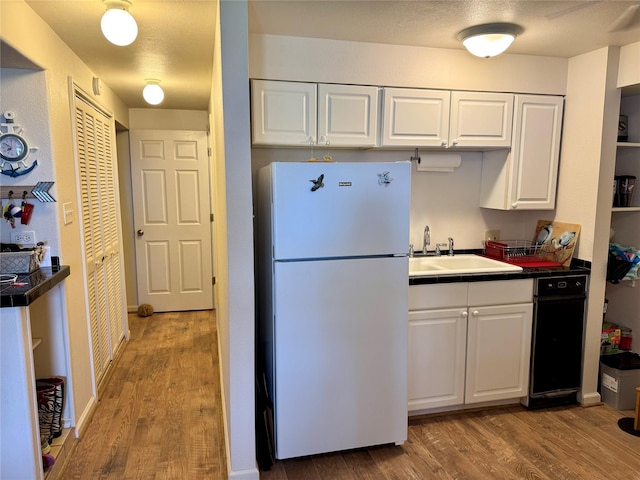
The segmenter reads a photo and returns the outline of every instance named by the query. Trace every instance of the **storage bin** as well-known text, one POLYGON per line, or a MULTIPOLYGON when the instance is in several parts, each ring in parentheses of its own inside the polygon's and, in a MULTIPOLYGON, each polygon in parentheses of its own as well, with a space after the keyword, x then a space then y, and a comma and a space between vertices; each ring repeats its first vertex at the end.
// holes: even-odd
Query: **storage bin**
POLYGON ((36 250, 25 252, 0 252, 0 273, 11 273, 16 274, 31 273, 39 268, 38 255, 36 250))
POLYGON ((634 410, 636 401, 636 387, 640 387, 640 355, 630 352, 624 352, 619 354, 602 357, 600 364, 600 371, 601 397, 602 401, 618 410, 634 410))

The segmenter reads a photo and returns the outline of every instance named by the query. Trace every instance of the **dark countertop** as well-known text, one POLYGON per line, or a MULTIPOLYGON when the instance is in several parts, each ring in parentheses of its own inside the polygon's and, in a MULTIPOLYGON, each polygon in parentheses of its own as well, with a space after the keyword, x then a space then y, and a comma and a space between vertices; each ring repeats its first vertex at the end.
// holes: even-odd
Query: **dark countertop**
MULTIPOLYGON (((444 283, 469 282, 491 281, 521 279, 551 277, 569 275, 589 275, 591 266, 590 262, 577 259, 573 259, 570 267, 545 267, 525 268, 520 272, 504 272, 454 275, 436 275, 409 277, 409 285, 435 284, 444 283)), ((478 253, 476 252, 466 251, 461 253, 478 253)))
POLYGON ((53 267, 42 267, 30 273, 18 274, 15 284, 0 284, 0 307, 23 307, 27 306, 43 295, 64 280, 70 273, 70 267, 65 265, 53 267))

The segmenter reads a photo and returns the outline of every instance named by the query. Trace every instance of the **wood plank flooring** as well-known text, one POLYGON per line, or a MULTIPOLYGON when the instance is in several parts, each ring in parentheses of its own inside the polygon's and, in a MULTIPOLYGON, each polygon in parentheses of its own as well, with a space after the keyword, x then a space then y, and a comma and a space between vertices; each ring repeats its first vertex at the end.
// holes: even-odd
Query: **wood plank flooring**
POLYGON ((213 310, 172 313, 160 313, 144 318, 131 314, 129 318, 131 337, 113 371, 89 426, 59 477, 64 480, 120 479, 226 479, 226 467, 215 316, 213 310))
MULTIPOLYGON (((142 479, 221 480, 227 478, 223 433, 214 312, 159 313, 147 318, 130 315, 131 337, 108 383, 93 419, 59 478, 64 479, 142 479)), ((640 439, 618 429, 617 419, 633 415, 633 411, 619 412, 605 405, 586 408, 570 407, 530 411, 518 406, 413 418, 409 421, 408 441, 402 446, 383 446, 281 461, 261 473, 261 480, 432 480, 518 479, 539 480, 640 480, 640 439)))
POLYGON ((618 418, 633 415, 633 411, 619 412, 605 405, 586 408, 578 406, 529 411, 519 406, 500 407, 478 411, 412 418, 409 422, 408 442, 401 446, 385 446, 279 461, 266 472, 262 472, 261 480, 352 480, 356 479, 381 480, 481 479, 616 480, 640 480, 640 438, 625 433, 617 425, 618 418))

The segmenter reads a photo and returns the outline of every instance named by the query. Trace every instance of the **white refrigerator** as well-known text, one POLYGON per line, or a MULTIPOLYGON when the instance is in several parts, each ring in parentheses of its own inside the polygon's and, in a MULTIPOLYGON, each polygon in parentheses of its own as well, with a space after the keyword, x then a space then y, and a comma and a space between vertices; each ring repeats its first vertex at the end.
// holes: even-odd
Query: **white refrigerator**
POLYGON ((324 163, 299 163, 277 162, 260 169, 258 177, 258 268, 259 288, 258 355, 265 373, 268 393, 273 404, 273 439, 276 458, 281 459, 390 443, 403 444, 407 437, 407 346, 409 214, 410 213, 410 162, 324 163))

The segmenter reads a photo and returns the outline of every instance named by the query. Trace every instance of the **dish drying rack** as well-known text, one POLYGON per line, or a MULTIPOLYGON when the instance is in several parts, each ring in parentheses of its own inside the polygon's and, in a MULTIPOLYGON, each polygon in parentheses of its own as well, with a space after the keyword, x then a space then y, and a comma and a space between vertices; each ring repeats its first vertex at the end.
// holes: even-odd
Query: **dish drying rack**
POLYGON ((523 240, 507 240, 503 241, 484 241, 484 255, 501 261, 522 266, 558 266, 560 263, 547 260, 540 255, 543 253, 543 245, 532 243, 534 242, 523 240))

